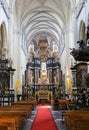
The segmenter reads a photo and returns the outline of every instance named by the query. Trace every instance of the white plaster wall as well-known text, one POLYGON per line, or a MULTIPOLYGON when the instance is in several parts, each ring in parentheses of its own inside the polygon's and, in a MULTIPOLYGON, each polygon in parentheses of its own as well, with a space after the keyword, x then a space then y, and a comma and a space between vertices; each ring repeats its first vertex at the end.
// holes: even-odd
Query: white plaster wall
POLYGON ((63 74, 65 74, 66 64, 66 55, 65 57, 66 53, 66 51, 65 48, 62 54, 60 59, 61 67, 63 74))
POLYGON ((27 60, 26 62, 26 57, 22 49, 21 50, 21 66, 22 64, 21 68, 22 74, 23 76, 26 69, 26 64, 27 60))
POLYGON ((61 61, 60 59, 61 63, 61 67, 63 72, 64 75, 65 73, 65 81, 67 77, 71 78, 69 79, 72 80, 72 75, 70 67, 71 69, 71 60, 74 64, 74 60, 73 56, 70 55, 71 50, 69 49, 71 48, 75 48, 76 44, 76 35, 77 27, 75 13, 72 9, 70 12, 70 16, 66 24, 65 37, 65 48, 61 57, 61 61))
MULTIPOLYGON (((16 70, 14 76, 14 87, 16 87, 16 81, 19 80, 21 81, 21 75, 22 77, 21 72, 21 53, 20 40, 20 35, 18 31, 15 31, 13 35, 13 60, 14 64, 13 65, 15 66, 13 66, 16 70)), ((16 26, 15 24, 14 26, 16 26)))
POLYGON ((60 59, 61 67, 63 74, 65 74, 66 77, 66 67, 68 67, 69 59, 69 44, 68 46, 69 42, 69 32, 68 28, 66 28, 64 36, 64 39, 65 47, 60 59))
POLYGON ((17 17, 15 17, 15 20, 13 26, 14 26, 13 31, 13 55, 14 67, 16 70, 14 76, 14 90, 16 87, 16 81, 19 80, 21 81, 21 87, 22 85, 22 75, 26 74, 25 73, 26 67, 26 58, 24 53, 22 49, 22 34, 19 22, 18 21, 17 17))

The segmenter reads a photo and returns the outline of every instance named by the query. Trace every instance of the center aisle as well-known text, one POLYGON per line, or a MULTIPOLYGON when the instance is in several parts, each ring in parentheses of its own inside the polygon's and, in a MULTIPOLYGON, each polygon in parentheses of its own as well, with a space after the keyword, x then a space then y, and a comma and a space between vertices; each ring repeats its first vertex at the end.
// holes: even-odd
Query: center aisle
POLYGON ((39 105, 38 108, 37 113, 32 125, 31 130, 58 130, 55 122, 49 107, 48 105, 39 105))

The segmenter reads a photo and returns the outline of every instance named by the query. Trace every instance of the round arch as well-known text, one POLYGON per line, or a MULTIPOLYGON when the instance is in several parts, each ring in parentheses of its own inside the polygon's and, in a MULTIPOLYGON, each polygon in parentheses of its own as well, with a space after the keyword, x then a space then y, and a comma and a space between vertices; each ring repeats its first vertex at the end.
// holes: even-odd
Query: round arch
POLYGON ((0 58, 2 58, 2 53, 5 53, 6 53, 7 49, 6 51, 7 45, 7 36, 6 27, 4 22, 3 21, 0 27, 0 58), (4 51, 5 52, 3 52, 3 51, 4 51))
POLYGON ((80 25, 79 34, 79 39, 81 40, 85 40, 86 30, 86 26, 84 22, 85 21, 81 21, 80 25))

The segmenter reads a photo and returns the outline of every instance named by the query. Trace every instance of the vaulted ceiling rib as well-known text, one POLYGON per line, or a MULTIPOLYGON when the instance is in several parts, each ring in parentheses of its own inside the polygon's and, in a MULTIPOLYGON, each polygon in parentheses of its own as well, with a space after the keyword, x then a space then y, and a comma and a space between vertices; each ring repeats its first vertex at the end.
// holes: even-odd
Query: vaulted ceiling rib
POLYGON ((73 5, 74 4, 76 0, 43 0, 16 0, 16 8, 17 12, 20 12, 17 15, 19 14, 20 22, 23 34, 24 34, 25 41, 26 47, 25 45, 25 50, 27 45, 27 49, 31 43, 31 39, 32 41, 34 37, 35 38, 43 33, 44 34, 46 35, 47 34, 51 36, 55 40, 59 47, 60 48, 62 47, 63 50, 64 43, 61 43, 61 39, 62 34, 64 31, 66 24, 66 20, 68 20, 69 14, 70 8, 71 10, 71 5, 73 5))
POLYGON ((37 12, 33 13, 33 15, 29 20, 23 30, 25 30, 26 37, 28 37, 32 30, 38 30, 42 29, 47 30, 53 30, 51 32, 54 30, 55 33, 53 34, 56 34, 56 38, 58 34, 59 35, 60 34, 62 29, 60 24, 59 24, 54 16, 47 11, 45 12, 37 12), (29 25, 29 30, 28 28, 29 25))

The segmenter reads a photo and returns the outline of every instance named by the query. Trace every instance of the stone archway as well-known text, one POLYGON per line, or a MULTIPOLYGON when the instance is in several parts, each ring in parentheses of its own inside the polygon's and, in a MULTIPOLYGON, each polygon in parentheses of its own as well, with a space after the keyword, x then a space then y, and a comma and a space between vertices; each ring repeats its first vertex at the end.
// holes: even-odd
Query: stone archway
POLYGON ((1 59, 3 45, 3 29, 1 24, 0 29, 0 57, 1 59))
POLYGON ((80 41, 81 40, 85 40, 86 36, 86 26, 84 22, 82 21, 81 21, 80 25, 79 36, 80 41))
POLYGON ((3 22, 0 27, 0 58, 2 58, 2 53, 4 53, 6 57, 6 51, 7 52, 6 48, 7 42, 7 36, 5 23, 3 22))
POLYGON ((89 24, 89 12, 88 14, 88 26, 89 24))

